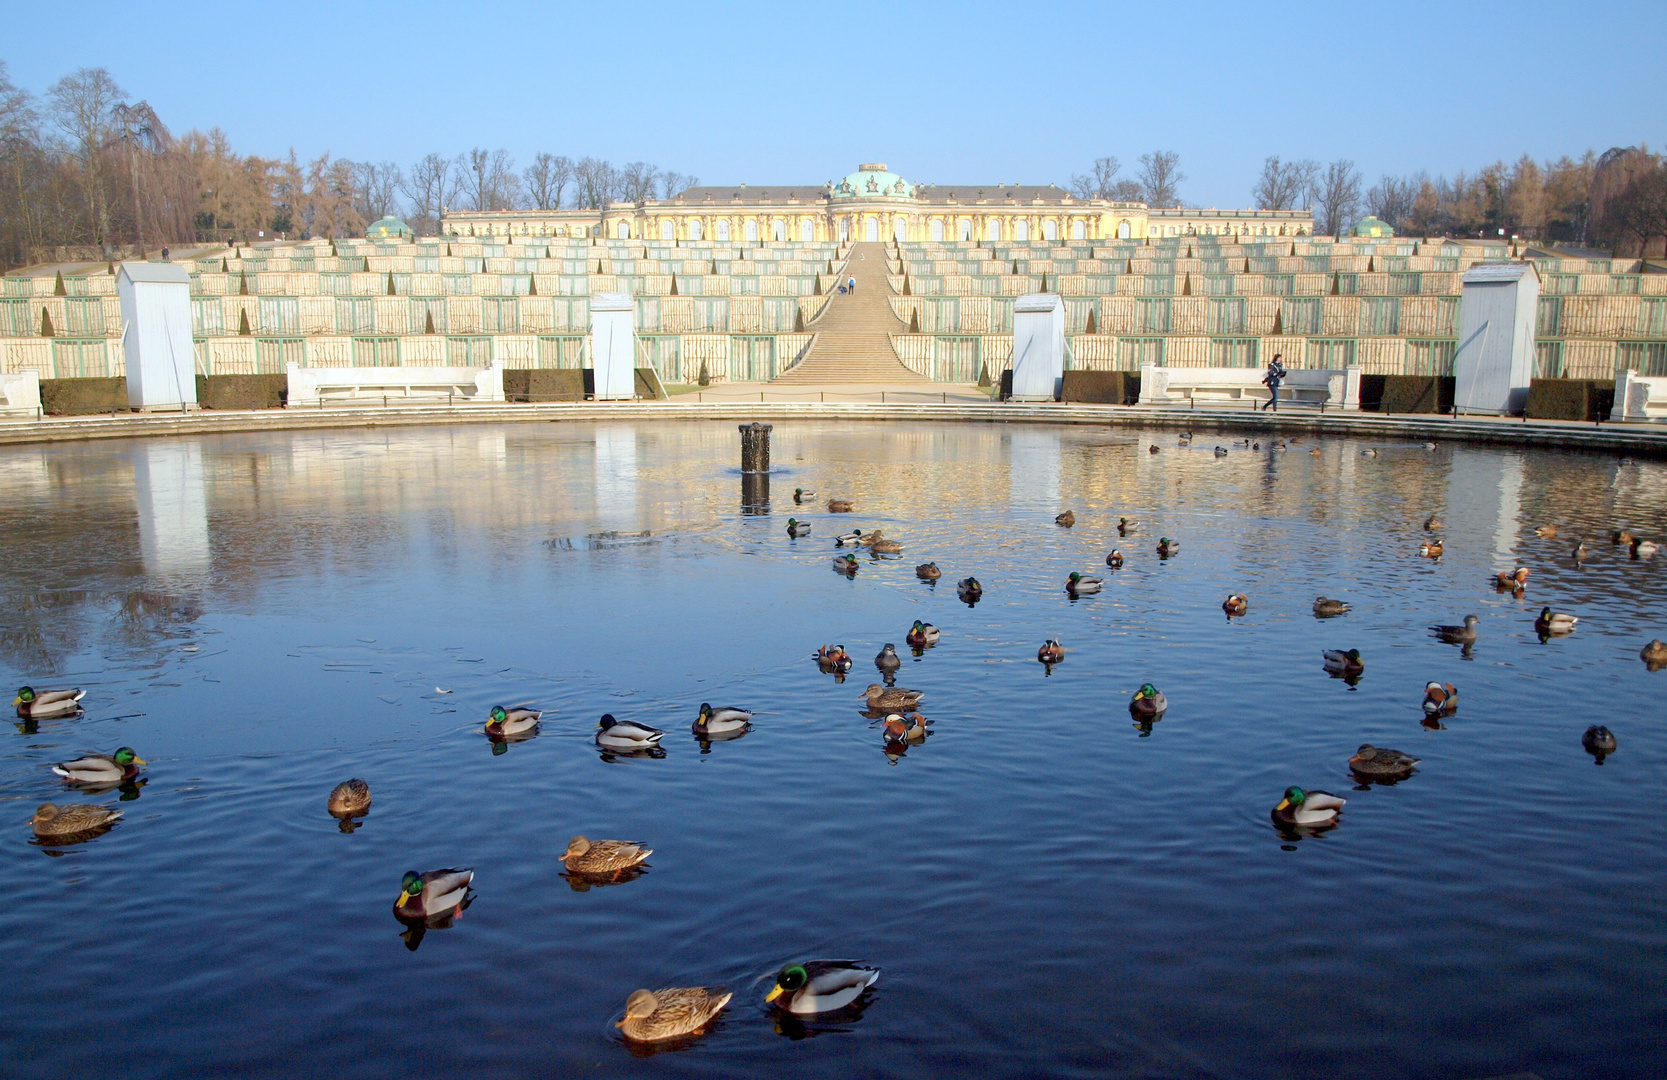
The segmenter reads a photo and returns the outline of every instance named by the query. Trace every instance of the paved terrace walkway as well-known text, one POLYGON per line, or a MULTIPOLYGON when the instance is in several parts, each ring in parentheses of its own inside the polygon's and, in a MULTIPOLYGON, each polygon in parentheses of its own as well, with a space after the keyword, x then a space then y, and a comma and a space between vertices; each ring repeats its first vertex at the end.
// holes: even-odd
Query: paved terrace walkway
POLYGON ((617 420, 866 421, 1100 424, 1110 426, 1155 426, 1196 431, 1198 446, 1226 440, 1232 435, 1309 435, 1376 440, 1453 441, 1583 450, 1667 459, 1667 424, 1600 424, 1556 421, 1291 410, 1274 416, 1242 408, 1185 410, 1164 407, 983 401, 973 388, 941 388, 941 384, 876 387, 865 401, 793 401, 773 383, 757 384, 768 400, 759 403, 740 387, 731 399, 698 401, 681 394, 668 401, 543 403, 340 405, 330 407, 239 411, 204 411, 185 414, 128 414, 0 420, 0 444, 315 428, 372 427, 445 424, 617 420))
POLYGON ((853 245, 838 282, 854 276, 858 285, 855 295, 839 296, 835 286, 822 313, 807 328, 818 335, 807 357, 774 380, 777 386, 813 385, 828 386, 930 385, 930 381, 907 368, 897 357, 887 335, 907 330, 890 307, 891 290, 887 274, 888 261, 884 243, 872 242, 853 245))

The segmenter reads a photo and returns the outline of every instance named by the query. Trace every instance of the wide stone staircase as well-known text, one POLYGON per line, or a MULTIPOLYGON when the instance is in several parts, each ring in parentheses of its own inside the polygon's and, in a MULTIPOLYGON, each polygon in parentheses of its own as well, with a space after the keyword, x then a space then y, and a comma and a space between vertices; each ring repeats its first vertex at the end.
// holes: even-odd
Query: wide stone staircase
POLYGON ((829 287, 832 294, 822 313, 808 328, 817 335, 808 356, 774 380, 773 384, 809 384, 826 385, 931 383, 900 363, 887 335, 907 330, 891 309, 889 298, 892 294, 887 275, 887 253, 883 243, 873 242, 854 244, 838 282, 854 276, 857 282, 855 295, 838 296, 837 281, 829 287))

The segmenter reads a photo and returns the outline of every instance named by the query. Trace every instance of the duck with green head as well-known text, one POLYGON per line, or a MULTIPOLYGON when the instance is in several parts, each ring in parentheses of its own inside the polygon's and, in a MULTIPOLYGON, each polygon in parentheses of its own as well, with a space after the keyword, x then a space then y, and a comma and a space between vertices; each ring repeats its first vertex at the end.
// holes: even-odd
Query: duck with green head
POLYGON ((1161 537, 1156 549, 1157 554, 1164 560, 1178 554, 1179 548, 1179 543, 1166 537, 1161 537))
POLYGON ((37 690, 29 686, 22 686, 17 692, 14 705, 18 717, 24 719, 43 719, 70 715, 80 712, 79 702, 85 695, 86 691, 80 689, 58 690, 37 690))
POLYGON ((983 587, 977 578, 968 576, 957 583, 957 592, 960 599, 969 604, 975 603, 982 597, 983 587))
POLYGON ((831 1013, 849 1006, 877 981, 879 970, 856 961, 846 960, 813 960, 785 965, 779 972, 775 985, 765 997, 765 1003, 783 1011, 801 1016, 831 1013))
POLYGON ((1323 661, 1325 670, 1329 673, 1347 677, 1360 676, 1364 670, 1363 659, 1359 650, 1351 648, 1347 650, 1323 650, 1323 661))
POLYGON ((422 873, 408 871, 403 875, 401 889, 394 906, 394 914, 403 919, 424 920, 437 919, 458 913, 467 902, 474 872, 472 868, 446 868, 422 873))
POLYGON ((1277 824, 1288 826, 1317 827, 1335 824, 1338 818, 1338 812, 1347 804, 1345 799, 1320 790, 1307 790, 1293 785, 1287 789, 1282 800, 1272 809, 1272 817, 1277 824))
POLYGON ((111 755, 92 754, 53 765, 51 770, 71 783, 94 784, 115 784, 134 779, 146 761, 138 757, 132 748, 123 746, 111 755))
POLYGON ((832 561, 834 570, 848 576, 853 576, 860 570, 860 565, 854 555, 834 556, 832 561))
POLYGON ((794 518, 789 518, 787 524, 786 531, 790 538, 797 538, 808 535, 811 530, 811 525, 807 522, 800 523, 794 518))
POLYGON ((799 488, 794 488, 794 500, 795 504, 801 504, 816 497, 816 492, 799 488))
POLYGON ((1095 577, 1086 577, 1078 571, 1071 571, 1065 586, 1065 591, 1073 596, 1087 595, 1099 592, 1103 584, 1103 579, 1095 577))
POLYGON ((1167 709, 1167 697, 1151 683, 1144 683, 1130 701, 1129 710, 1136 719, 1142 721, 1150 721, 1160 718, 1167 709))
POLYGON ((531 732, 537 728, 543 711, 519 707, 506 707, 498 705, 492 708, 485 726, 485 731, 489 736, 500 737, 524 734, 531 732))
POLYGON ((748 729, 753 712, 735 707, 720 707, 715 709, 708 703, 702 702, 697 717, 692 726, 693 733, 700 736, 729 735, 743 732, 748 729))
POLYGON ((931 647, 938 643, 941 635, 939 630, 936 626, 917 619, 906 633, 905 638, 907 645, 917 650, 931 647))

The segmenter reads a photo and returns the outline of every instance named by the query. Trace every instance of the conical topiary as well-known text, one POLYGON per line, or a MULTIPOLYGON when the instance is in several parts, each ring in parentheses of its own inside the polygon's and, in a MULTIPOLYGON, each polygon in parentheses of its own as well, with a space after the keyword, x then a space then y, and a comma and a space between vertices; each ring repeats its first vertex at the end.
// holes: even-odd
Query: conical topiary
POLYGON ((813 290, 813 295, 822 295, 823 291, 819 273, 814 277, 813 290))
POLYGON ((1250 273, 1250 261, 1248 257, 1246 257, 1244 263, 1244 273, 1250 273))
POLYGON ((229 273, 229 268, 227 259, 223 256, 222 261, 222 265, 221 272, 224 274, 229 273))
POLYGON ((1331 288, 1331 295, 1340 295, 1340 286, 1339 282, 1340 278, 1340 274, 1334 272, 1331 288))
POLYGON ((1369 273, 1375 272, 1375 261, 1374 257, 1369 255, 1367 271, 1369 273))
POLYGON ((1282 312, 1282 305, 1281 308, 1277 309, 1271 335, 1276 337, 1283 335, 1282 312))
POLYGON ((535 296, 539 295, 537 290, 536 281, 536 276, 529 276, 529 296, 535 296))
POLYGON ((707 366, 706 361, 702 360, 697 380, 698 385, 702 386, 706 386, 710 385, 710 378, 707 366))
POLYGON ((1090 308, 1087 317, 1085 325, 1085 333, 1090 334, 1098 334, 1097 314, 1095 308, 1090 308))
POLYGON ((992 383, 986 362, 981 362, 981 368, 979 377, 977 383, 978 386, 986 388, 991 387, 992 383))
POLYGON ((238 295, 250 295, 250 291, 248 285, 246 271, 240 271, 240 281, 238 295))
POLYGON ((802 308, 796 309, 794 332, 804 332, 805 329, 804 316, 802 308))
POLYGON ((66 286, 61 271, 55 274, 54 296, 64 296, 68 295, 66 286))
POLYGON ((679 296, 676 278, 675 274, 671 276, 671 280, 669 294, 671 296, 679 296))
POLYGON ((452 257, 452 250, 449 242, 446 246, 446 251, 445 253, 447 257, 452 257))
POLYGON ((918 307, 911 310, 909 329, 910 333, 919 334, 920 330, 918 314, 918 307))
POLYGON ((386 295, 391 296, 397 295, 393 273, 389 271, 387 276, 386 291, 386 295))
POLYGON ((432 309, 426 311, 424 334, 432 335, 436 333, 432 309))
POLYGON ((252 336, 252 332, 248 317, 247 308, 240 310, 238 334, 241 336, 252 336))
POLYGON ((1190 281, 1190 273, 1187 273, 1184 278, 1181 296, 1192 296, 1192 291, 1190 281))
POLYGON ((49 311, 44 307, 42 309, 42 318, 39 333, 42 338, 51 338, 55 336, 55 329, 50 317, 49 311))
POLYGON ((115 276, 115 272, 113 260, 108 262, 108 272, 111 277, 115 276))

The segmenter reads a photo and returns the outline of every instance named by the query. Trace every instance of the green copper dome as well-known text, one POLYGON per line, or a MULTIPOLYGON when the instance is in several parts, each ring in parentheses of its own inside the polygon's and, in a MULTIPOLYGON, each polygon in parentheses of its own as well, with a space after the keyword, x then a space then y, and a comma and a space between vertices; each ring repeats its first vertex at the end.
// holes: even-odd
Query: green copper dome
POLYGON ((840 182, 833 185, 831 194, 834 199, 848 198, 914 197, 915 192, 914 185, 892 172, 883 164, 864 164, 858 171, 848 175, 840 182))
POLYGON ((385 216, 367 226, 365 233, 366 239, 391 239, 395 238, 410 239, 413 235, 412 230, 402 221, 392 216, 385 216))
POLYGON ((1374 216, 1366 216, 1356 223, 1352 231, 1353 235, 1359 237, 1395 237, 1395 231, 1391 226, 1374 216))

